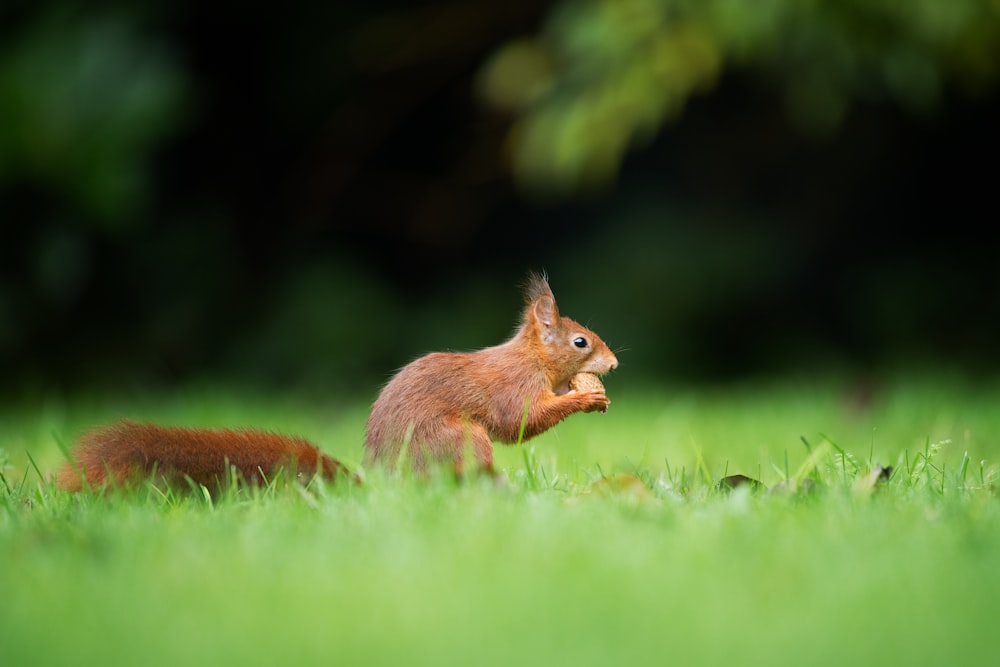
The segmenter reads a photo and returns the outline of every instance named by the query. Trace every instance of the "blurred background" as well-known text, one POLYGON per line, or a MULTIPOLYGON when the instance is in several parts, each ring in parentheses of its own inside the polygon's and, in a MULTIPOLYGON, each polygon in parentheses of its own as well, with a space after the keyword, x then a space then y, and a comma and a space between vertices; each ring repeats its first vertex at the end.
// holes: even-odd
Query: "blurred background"
POLYGON ((4 0, 0 15, 0 392, 7 396, 48 389, 156 387, 213 376, 269 387, 314 386, 370 398, 391 371, 425 350, 475 348, 499 342, 513 328, 521 304, 518 285, 528 270, 546 268, 563 312, 589 325, 622 354, 615 382, 712 380, 826 369, 866 375, 897 367, 943 367, 977 376, 999 368, 1000 274, 996 241, 1000 100, 1000 3, 996 0, 760 0, 394 1, 241 3, 4 0))

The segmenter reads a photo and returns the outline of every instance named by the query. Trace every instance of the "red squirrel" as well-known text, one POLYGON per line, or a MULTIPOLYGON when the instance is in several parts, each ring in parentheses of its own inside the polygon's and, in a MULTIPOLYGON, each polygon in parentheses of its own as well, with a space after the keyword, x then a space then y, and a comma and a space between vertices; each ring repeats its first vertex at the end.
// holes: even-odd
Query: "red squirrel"
MULTIPOLYGON (((433 353, 420 358, 400 370, 379 393, 367 423, 365 446, 369 460, 396 463, 405 443, 413 467, 424 470, 429 458, 451 462, 460 472, 462 450, 470 444, 480 466, 491 472, 493 460, 491 438, 507 443, 536 436, 574 412, 605 411, 610 402, 599 380, 582 381, 577 374, 603 374, 617 367, 617 358, 597 335, 570 319, 560 316, 545 275, 530 275, 521 326, 510 340, 500 345, 469 353, 433 353)), ((331 481, 343 477, 359 481, 347 468, 304 439, 255 430, 207 429, 172 427, 126 421, 97 428, 84 435, 55 479, 61 488, 72 491, 126 485, 134 481, 155 477, 174 483, 192 482, 216 489, 229 478, 233 469, 241 480, 253 483, 274 478, 282 468, 291 468, 301 477, 317 474, 331 481)))
POLYGON ((282 469, 292 470, 303 480, 319 475, 331 482, 345 476, 357 483, 359 479, 338 461, 326 455, 305 439, 251 429, 213 429, 172 427, 124 420, 115 424, 99 427, 84 435, 72 452, 73 460, 63 465, 56 477, 57 486, 69 491, 79 491, 84 488, 101 489, 107 486, 126 486, 137 480, 156 478, 175 484, 184 484, 186 479, 216 490, 231 478, 230 470, 235 470, 239 481, 253 483, 274 479, 282 469))
POLYGON ((610 402, 600 382, 572 382, 577 373, 601 375, 615 369, 619 361, 598 335, 572 320, 561 316, 545 275, 530 274, 525 293, 525 303, 520 326, 509 340, 499 345, 466 353, 440 352, 425 355, 405 366, 385 385, 375 401, 367 423, 365 443, 367 460, 395 465, 403 452, 414 469, 423 470, 430 460, 449 463, 461 472, 463 451, 470 447, 480 468, 492 472, 493 460, 492 439, 507 443, 527 440, 541 433, 575 412, 606 411, 610 402))

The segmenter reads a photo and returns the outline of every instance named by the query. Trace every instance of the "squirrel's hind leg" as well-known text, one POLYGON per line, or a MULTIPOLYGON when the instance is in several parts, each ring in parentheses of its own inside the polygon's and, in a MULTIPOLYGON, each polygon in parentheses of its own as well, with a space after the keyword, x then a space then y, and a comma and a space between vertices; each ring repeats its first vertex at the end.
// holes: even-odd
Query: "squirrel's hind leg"
POLYGON ((462 474, 467 454, 470 450, 478 466, 483 469, 493 471, 493 448, 489 434, 483 425, 471 419, 456 416, 447 418, 425 432, 414 432, 409 447, 409 457, 417 470, 425 467, 428 459, 441 463, 451 463, 457 474, 462 474))

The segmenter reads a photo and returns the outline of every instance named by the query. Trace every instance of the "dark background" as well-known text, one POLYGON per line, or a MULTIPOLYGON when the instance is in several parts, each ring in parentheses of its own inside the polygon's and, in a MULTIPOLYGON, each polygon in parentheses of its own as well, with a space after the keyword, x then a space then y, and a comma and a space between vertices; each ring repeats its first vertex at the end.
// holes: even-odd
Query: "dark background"
POLYGON ((717 81, 645 144, 628 153, 612 181, 599 188, 540 196, 515 186, 507 153, 513 115, 490 107, 475 94, 476 74, 503 43, 544 28, 553 6, 531 2, 317 3, 290 0, 278 6, 235 3, 6 2, 0 13, 0 373, 6 396, 44 388, 147 387, 218 376, 269 387, 312 386, 372 394, 389 372, 425 350, 475 348, 498 342, 513 328, 520 305, 519 284, 528 270, 546 268, 563 312, 593 327, 621 356, 620 376, 677 382, 832 369, 865 375, 900 367, 940 367, 980 376, 997 370, 1000 278, 995 238, 1000 97, 994 80, 971 93, 946 79, 932 108, 916 113, 890 98, 857 98, 837 127, 817 134, 790 121, 777 80, 744 63, 724 67, 717 81))

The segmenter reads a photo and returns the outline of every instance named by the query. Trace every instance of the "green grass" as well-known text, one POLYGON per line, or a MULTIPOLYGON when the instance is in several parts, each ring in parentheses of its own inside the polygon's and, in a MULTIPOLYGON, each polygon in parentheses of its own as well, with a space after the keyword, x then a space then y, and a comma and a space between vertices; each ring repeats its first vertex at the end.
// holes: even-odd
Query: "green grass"
POLYGON ((26 399, 0 411, 0 662, 5 665, 350 664, 568 664, 987 664, 995 654, 992 637, 1000 611, 1000 500, 996 491, 1000 445, 1000 383, 967 383, 939 377, 896 378, 869 394, 832 379, 694 389, 617 388, 623 376, 608 381, 613 402, 608 414, 577 415, 522 448, 497 449, 507 481, 392 478, 368 469, 364 488, 288 487, 236 491, 215 499, 148 488, 110 497, 59 493, 42 479, 63 460, 58 442, 69 442, 89 425, 123 416, 196 425, 255 425, 304 434, 357 468, 368 397, 351 401, 272 397, 205 385, 163 395, 26 399), (738 471, 774 487, 786 477, 819 479, 818 491, 805 494, 717 490, 715 481, 738 471), (855 487, 873 465, 893 465, 892 478, 868 492, 855 487))

